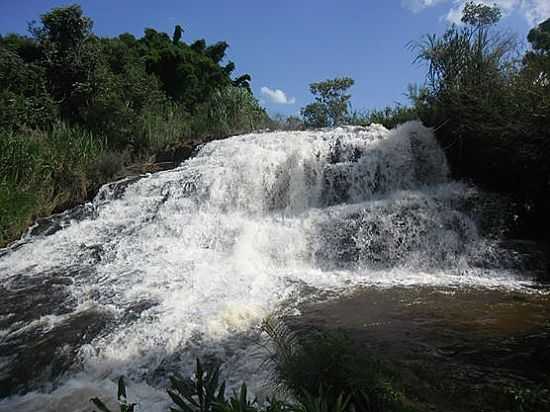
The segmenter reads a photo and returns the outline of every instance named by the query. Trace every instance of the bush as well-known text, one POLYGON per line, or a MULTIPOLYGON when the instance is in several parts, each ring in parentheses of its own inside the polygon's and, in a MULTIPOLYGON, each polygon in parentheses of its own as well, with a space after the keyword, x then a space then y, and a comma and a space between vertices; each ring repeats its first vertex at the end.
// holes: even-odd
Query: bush
POLYGON ((371 412, 394 411, 404 410, 400 400, 400 395, 393 387, 392 379, 379 362, 355 346, 351 340, 342 332, 324 332, 308 329, 289 329, 283 319, 271 318, 264 322, 263 329, 273 343, 273 350, 270 361, 275 370, 274 379, 279 389, 290 394, 294 398, 305 404, 315 403, 319 408, 329 411, 339 409, 371 412))
MULTIPOLYGON (((331 392, 326 392, 323 387, 317 388, 315 394, 308 392, 305 386, 300 388, 300 396, 290 402, 269 398, 261 405, 256 399, 251 400, 248 396, 247 386, 244 382, 238 391, 228 396, 226 394, 225 382, 220 380, 220 365, 212 364, 205 367, 197 358, 194 377, 187 377, 171 376, 170 381, 170 387, 167 392, 173 403, 170 412, 350 412, 391 411, 396 409, 388 408, 389 402, 381 403, 378 397, 378 404, 373 403, 373 398, 364 393, 353 396, 342 393, 333 400, 331 392)), ((118 393, 117 398, 121 412, 132 412, 137 405, 127 400, 125 382, 121 376, 118 385, 118 393)), ((102 412, 112 412, 100 398, 94 398, 90 401, 102 412)))
POLYGON ((240 88, 232 86, 229 86, 216 92, 204 103, 198 107, 196 114, 192 117, 191 128, 192 135, 198 137, 204 137, 217 138, 235 134, 250 132, 257 129, 267 127, 269 118, 264 109, 260 107, 257 101, 251 93, 244 88, 240 88))

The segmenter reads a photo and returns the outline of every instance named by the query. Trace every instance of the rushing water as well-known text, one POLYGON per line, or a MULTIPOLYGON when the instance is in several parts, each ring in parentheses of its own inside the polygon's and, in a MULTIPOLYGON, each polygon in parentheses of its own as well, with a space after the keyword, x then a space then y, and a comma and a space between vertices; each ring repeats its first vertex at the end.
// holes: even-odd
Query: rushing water
POLYGON ((252 390, 261 391, 264 376, 254 324, 280 306, 317 296, 326 291, 348 291, 360 286, 428 285, 438 287, 466 286, 530 290, 538 269, 529 257, 498 242, 498 228, 505 215, 499 200, 458 182, 449 181, 447 163, 430 130, 413 121, 391 132, 380 126, 313 131, 252 134, 209 143, 177 169, 105 186, 92 203, 39 223, 18 243, 0 252, 0 394, 0 410, 45 411, 88 410, 90 396, 112 397, 115 378, 122 374, 130 378, 130 396, 139 401, 143 410, 164 410, 168 401, 162 390, 165 377, 173 371, 188 370, 196 354, 224 358, 234 383, 242 379, 252 380, 252 390))

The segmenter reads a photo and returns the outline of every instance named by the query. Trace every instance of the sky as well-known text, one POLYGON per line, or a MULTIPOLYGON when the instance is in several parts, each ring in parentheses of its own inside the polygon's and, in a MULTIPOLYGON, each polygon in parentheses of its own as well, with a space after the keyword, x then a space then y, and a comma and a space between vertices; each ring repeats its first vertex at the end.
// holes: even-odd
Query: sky
MULTIPOLYGON (((406 93, 408 84, 423 82, 426 68, 420 64, 413 64, 414 54, 407 45, 412 41, 420 40, 426 33, 442 33, 449 24, 460 20, 464 0, 235 0, 231 1, 213 0, 83 0, 78 2, 94 22, 94 32, 101 36, 114 36, 127 31, 141 37, 144 28, 149 27, 172 34, 175 25, 180 24, 184 29, 184 40, 188 42, 203 38, 209 43, 223 40, 229 43, 228 58, 236 63, 236 75, 251 73, 254 94, 271 114, 293 115, 312 100, 309 83, 339 76, 350 76, 356 81, 352 89, 352 107, 357 110, 368 110, 398 103, 407 103, 406 93)), ((499 24, 501 30, 512 30, 523 41, 531 27, 550 16, 550 0, 491 0, 502 8, 505 16, 499 24)), ((25 33, 28 23, 53 7, 66 5, 72 1, 42 0, 0 0, 0 33, 25 33)))

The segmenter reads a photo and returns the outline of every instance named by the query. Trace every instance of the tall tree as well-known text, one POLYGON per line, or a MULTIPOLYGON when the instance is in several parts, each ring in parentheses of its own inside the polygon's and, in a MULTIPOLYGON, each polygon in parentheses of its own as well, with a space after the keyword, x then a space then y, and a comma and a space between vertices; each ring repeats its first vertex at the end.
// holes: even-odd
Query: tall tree
POLYGON ((97 84, 95 76, 98 63, 98 48, 92 33, 93 24, 90 18, 84 16, 81 8, 78 4, 65 7, 55 8, 41 16, 41 26, 33 26, 31 30, 43 51, 49 91, 59 104, 63 116, 70 119, 77 119, 81 109, 89 103, 97 84))
POLYGON ((346 121, 349 109, 349 101, 352 95, 347 93, 354 83, 354 79, 347 77, 339 77, 341 78, 330 79, 322 82, 318 82, 310 84, 310 91, 315 97, 315 102, 308 105, 301 110, 306 126, 311 127, 317 127, 338 126, 346 121))

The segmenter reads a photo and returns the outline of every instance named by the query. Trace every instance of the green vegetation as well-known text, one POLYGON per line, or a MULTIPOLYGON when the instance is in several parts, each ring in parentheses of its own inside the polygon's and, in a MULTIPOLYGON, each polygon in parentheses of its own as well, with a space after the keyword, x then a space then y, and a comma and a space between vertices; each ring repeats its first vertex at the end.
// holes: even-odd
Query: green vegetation
MULTIPOLYGON (((273 349, 268 360, 274 368, 275 392, 280 394, 282 400, 270 397, 263 402, 249 398, 246 383, 242 384, 239 391, 227 396, 225 382, 220 379, 220 364, 212 363, 205 366, 197 359, 193 378, 177 376, 171 376, 168 393, 174 405, 169 408, 171 412, 339 412, 357 411, 371 412, 414 411, 411 407, 405 407, 401 399, 402 395, 393 388, 391 380, 378 362, 359 352, 345 335, 335 332, 324 334, 308 331, 292 332, 279 320, 272 319, 265 322, 263 328, 270 338, 273 349)), ((121 412, 133 412, 135 404, 128 402, 124 382, 121 377, 118 387, 118 401, 121 412)), ((94 398, 90 401, 102 412, 112 411, 100 399, 94 398)))
POLYGON ((512 194, 523 208, 521 213, 528 235, 549 240, 550 220, 548 213, 550 204, 550 93, 550 19, 533 29, 527 36, 532 48, 521 58, 516 57, 520 54, 513 36, 496 31, 495 26, 501 15, 497 8, 468 2, 464 8, 463 26, 451 26, 442 36, 432 35, 413 45, 417 53, 417 60, 428 64, 427 84, 412 96, 417 114, 424 123, 436 128, 436 136, 446 151, 453 172, 457 177, 471 180, 489 190, 512 194))
MULTIPOLYGON (((340 410, 349 410, 373 412, 387 412, 412 410, 404 406, 407 401, 399 390, 393 375, 375 358, 371 354, 361 350, 346 334, 340 331, 322 331, 300 328, 289 328, 283 319, 270 318, 264 321, 262 330, 268 335, 274 349, 269 358, 274 374, 273 378, 277 391, 305 405, 319 405, 320 409, 329 411, 340 410)), ((306 410, 318 410, 315 408, 306 410)))
POLYGON ((101 38, 94 35, 92 22, 77 5, 53 9, 42 16, 39 24, 31 25, 30 36, 10 34, 0 38, 0 247, 17 237, 37 217, 44 216, 86 200, 103 184, 116 177, 125 174, 124 168, 132 164, 151 162, 158 156, 192 144, 191 140, 202 141, 267 127, 269 118, 250 92, 250 75, 231 77, 236 67, 232 61, 224 63, 228 43, 220 42, 209 45, 202 39, 189 44, 183 41, 184 30, 177 25, 172 37, 148 28, 141 39, 127 33, 114 38, 101 38))
POLYGON ((373 110, 365 112, 353 111, 349 116, 348 124, 360 126, 367 126, 373 123, 380 124, 389 129, 393 128, 400 124, 413 120, 417 120, 418 116, 415 108, 407 106, 397 105, 393 107, 388 106, 380 110, 373 110))
POLYGON ((315 102, 308 105, 301 109, 301 113, 303 117, 305 126, 317 128, 322 127, 331 127, 338 126, 346 122, 348 117, 349 103, 351 95, 346 93, 354 83, 353 79, 347 77, 343 77, 310 84, 310 91, 315 97, 315 102))
POLYGON ((398 105, 394 107, 388 106, 380 110, 362 111, 352 110, 350 102, 351 94, 346 93, 354 85, 354 80, 348 77, 343 77, 310 84, 310 91, 315 97, 315 102, 307 105, 301 109, 302 120, 292 116, 287 119, 279 118, 274 120, 274 127, 286 130, 296 130, 307 128, 335 127, 342 125, 368 126, 373 123, 381 124, 388 128, 392 128, 407 121, 418 119, 416 107, 398 105))
MULTIPOLYGON (((247 385, 243 382, 238 391, 228 394, 225 383, 221 378, 221 364, 211 358, 206 365, 197 359, 193 377, 170 376, 167 392, 172 402, 169 412, 414 412, 441 411, 531 412, 548 410, 550 401, 548 389, 539 386, 513 385, 500 383, 496 386, 485 386, 481 389, 471 382, 461 382, 450 381, 444 376, 450 371, 433 369, 434 364, 426 365, 415 363, 399 369, 374 357, 342 331, 322 331, 294 326, 291 330, 281 318, 270 318, 264 322, 262 329, 269 337, 266 364, 273 371, 271 391, 273 396, 262 401, 249 398, 247 385)), ((118 384, 118 411, 123 412, 132 412, 140 406, 127 400, 124 380, 120 378, 118 384)), ((96 408, 96 412, 114 412, 104 401, 94 397, 91 401, 96 408)))

